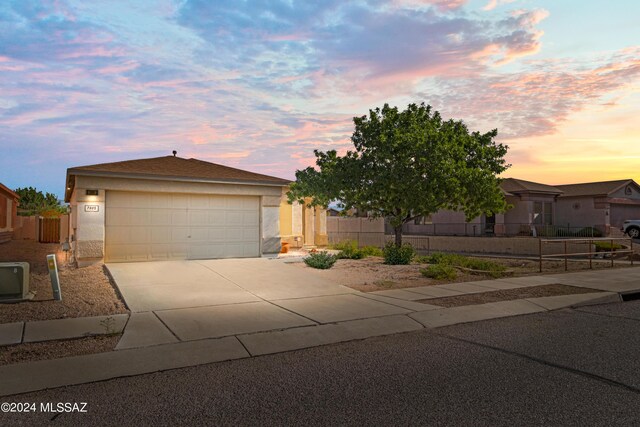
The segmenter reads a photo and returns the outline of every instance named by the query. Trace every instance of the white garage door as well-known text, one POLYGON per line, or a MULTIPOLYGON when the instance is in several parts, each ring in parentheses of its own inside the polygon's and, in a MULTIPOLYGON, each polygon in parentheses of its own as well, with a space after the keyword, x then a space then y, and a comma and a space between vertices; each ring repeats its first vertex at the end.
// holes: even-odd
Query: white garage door
POLYGON ((242 257, 259 257, 259 197, 251 196, 237 196, 127 192, 107 191, 105 207, 105 260, 111 262, 144 261, 174 259, 200 259, 242 257))

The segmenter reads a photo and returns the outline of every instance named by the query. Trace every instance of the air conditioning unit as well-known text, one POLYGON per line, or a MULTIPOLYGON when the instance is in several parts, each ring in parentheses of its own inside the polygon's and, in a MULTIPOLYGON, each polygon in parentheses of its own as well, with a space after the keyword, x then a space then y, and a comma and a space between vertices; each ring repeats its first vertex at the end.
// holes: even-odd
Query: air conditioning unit
POLYGON ((19 300, 29 299, 33 298, 33 293, 29 293, 29 263, 25 262, 2 262, 0 265, 0 302, 19 300))

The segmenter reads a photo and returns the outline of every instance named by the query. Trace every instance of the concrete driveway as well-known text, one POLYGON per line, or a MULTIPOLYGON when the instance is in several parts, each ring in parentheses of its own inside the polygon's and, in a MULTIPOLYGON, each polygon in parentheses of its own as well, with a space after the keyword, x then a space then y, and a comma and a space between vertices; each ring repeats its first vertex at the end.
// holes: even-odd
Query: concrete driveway
POLYGON ((127 348, 226 336, 375 317, 410 313, 408 309, 363 297, 360 292, 333 283, 315 274, 314 270, 295 268, 278 259, 239 259, 107 264, 108 268, 132 314, 118 348, 127 348))

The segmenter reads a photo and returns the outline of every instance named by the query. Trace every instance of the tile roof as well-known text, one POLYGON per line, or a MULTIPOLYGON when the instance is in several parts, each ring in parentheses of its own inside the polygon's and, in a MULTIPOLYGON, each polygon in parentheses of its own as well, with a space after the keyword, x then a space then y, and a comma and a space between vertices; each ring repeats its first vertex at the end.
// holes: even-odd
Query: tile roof
POLYGON ((626 180, 621 180, 598 182, 573 184, 561 185, 555 186, 559 188, 563 191, 562 197, 593 196, 606 196, 624 186, 635 182, 631 179, 624 179, 626 180))
POLYGON ((502 190, 508 193, 525 193, 532 192, 557 194, 561 194, 562 190, 554 186, 513 178, 506 178, 501 182, 500 186, 502 190))
POLYGON ((175 178, 185 180, 226 181, 231 182, 256 183, 280 185, 284 186, 290 184, 289 180, 256 173, 195 159, 187 159, 173 156, 160 157, 107 163, 76 167, 68 169, 68 175, 96 174, 119 175, 125 175, 133 178, 142 177, 175 178))

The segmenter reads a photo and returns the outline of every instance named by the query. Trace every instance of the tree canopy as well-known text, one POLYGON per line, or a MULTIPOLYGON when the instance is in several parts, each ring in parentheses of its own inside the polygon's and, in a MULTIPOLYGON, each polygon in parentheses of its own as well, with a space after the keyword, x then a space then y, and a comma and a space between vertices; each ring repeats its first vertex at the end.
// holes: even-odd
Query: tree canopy
POLYGON ((340 157, 334 149, 326 152, 315 150, 317 168, 310 167, 296 172, 296 181, 292 184, 288 193, 289 202, 310 200, 309 206, 325 206, 337 199, 345 210, 355 209, 368 212, 371 217, 385 217, 395 231, 397 245, 401 245, 402 225, 420 216, 427 216, 443 209, 463 211, 469 221, 483 213, 489 214, 503 212, 506 208, 505 198, 499 187, 499 175, 509 167, 504 158, 509 147, 495 142, 497 129, 486 133, 470 132, 462 120, 444 120, 429 105, 411 103, 404 112, 386 104, 380 109, 370 110, 368 116, 354 117, 355 129, 351 138, 355 149, 340 157))
POLYGON ((20 196, 18 214, 22 216, 40 215, 49 216, 58 216, 67 212, 67 206, 63 205, 56 195, 48 192, 44 193, 32 187, 27 187, 23 188, 18 188, 14 191, 20 196))

